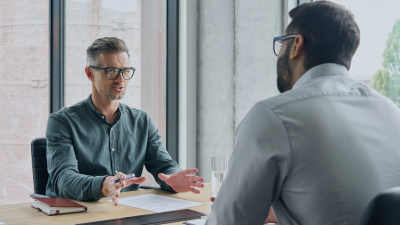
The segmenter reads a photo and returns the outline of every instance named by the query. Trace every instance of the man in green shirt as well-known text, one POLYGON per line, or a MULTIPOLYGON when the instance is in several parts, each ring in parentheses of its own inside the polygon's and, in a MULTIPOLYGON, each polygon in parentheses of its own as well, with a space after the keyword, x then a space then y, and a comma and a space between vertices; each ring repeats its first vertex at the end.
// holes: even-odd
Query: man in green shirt
POLYGON ((144 165, 164 190, 179 192, 186 192, 201 193, 193 187, 203 188, 204 178, 188 175, 192 173, 197 173, 197 169, 193 168, 182 170, 176 162, 172 160, 166 149, 162 145, 161 138, 156 127, 148 115, 143 111, 131 108, 118 102, 124 96, 129 80, 133 76, 135 69, 130 66, 128 48, 124 41, 114 37, 104 37, 96 40, 87 50, 87 59, 85 71, 87 78, 92 82, 92 93, 87 99, 72 106, 51 114, 48 121, 46 134, 47 142, 47 160, 49 177, 46 192, 46 196, 82 200, 97 200, 110 194, 115 205, 117 205, 120 191, 129 191, 138 190, 139 185, 145 181, 147 177, 140 177, 144 165), (133 173, 137 176, 126 181, 126 174, 133 173), (110 184, 110 182, 119 179, 123 182, 110 184))

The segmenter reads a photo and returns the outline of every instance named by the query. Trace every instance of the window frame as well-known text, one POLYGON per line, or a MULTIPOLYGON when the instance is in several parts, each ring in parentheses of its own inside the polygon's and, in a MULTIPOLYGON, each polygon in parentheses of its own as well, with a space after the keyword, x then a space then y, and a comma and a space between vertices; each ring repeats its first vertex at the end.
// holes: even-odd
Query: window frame
POLYGON ((49 67, 49 108, 50 114, 58 111, 65 106, 65 26, 65 0, 49 0, 49 37, 50 42, 49 67))
POLYGON ((314 0, 297 0, 297 4, 298 2, 297 6, 298 5, 308 2, 312 2, 314 0))
POLYGON ((174 161, 178 161, 179 157, 179 0, 167 0, 166 3, 166 42, 166 148, 174 161))

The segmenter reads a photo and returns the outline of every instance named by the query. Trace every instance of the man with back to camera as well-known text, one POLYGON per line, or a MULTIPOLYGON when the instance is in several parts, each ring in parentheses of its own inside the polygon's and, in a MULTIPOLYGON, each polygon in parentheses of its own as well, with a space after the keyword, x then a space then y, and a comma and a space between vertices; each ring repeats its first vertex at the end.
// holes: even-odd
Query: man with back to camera
POLYGON ((140 184, 145 181, 147 177, 140 177, 144 165, 164 190, 179 192, 186 192, 201 193, 195 187, 203 188, 204 178, 188 175, 199 171, 193 167, 182 171, 176 162, 172 160, 169 154, 162 145, 161 138, 156 127, 148 115, 143 111, 131 108, 118 102, 123 98, 129 81, 134 74, 135 69, 130 67, 129 54, 128 48, 124 41, 114 37, 104 37, 96 40, 87 50, 87 59, 85 71, 87 78, 92 82, 92 93, 87 99, 67 108, 63 108, 59 111, 50 115, 48 122, 46 134, 47 142, 47 159, 49 176, 46 191, 46 196, 82 200, 96 200, 109 195, 116 206, 121 191, 128 191, 137 190, 140 184), (137 177, 126 180, 126 174, 134 173, 137 177), (119 183, 109 183, 117 179, 124 180, 119 183))
POLYGON ((241 224, 262 224, 267 217, 271 205, 279 223, 284 225, 297 224, 311 225, 358 224, 369 202, 380 192, 395 186, 400 186, 400 119, 400 110, 392 101, 361 83, 349 77, 351 60, 360 42, 360 32, 352 14, 342 6, 328 1, 319 1, 302 4, 289 12, 292 19, 283 36, 274 39, 274 44, 283 44, 274 52, 278 56, 277 69, 279 91, 283 94, 257 103, 244 118, 237 131, 236 142, 229 166, 229 172, 214 203, 206 224, 230 225, 241 224))

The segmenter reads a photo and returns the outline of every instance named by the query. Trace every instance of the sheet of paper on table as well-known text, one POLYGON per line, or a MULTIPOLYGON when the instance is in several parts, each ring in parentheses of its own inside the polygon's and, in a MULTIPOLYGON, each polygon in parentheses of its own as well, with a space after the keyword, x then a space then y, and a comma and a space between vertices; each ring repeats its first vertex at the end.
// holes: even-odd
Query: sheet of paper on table
MULTIPOLYGON (((118 204, 126 205, 147 210, 157 212, 163 212, 177 210, 181 209, 196 206, 204 204, 201 203, 190 201, 169 197, 153 194, 143 194, 145 195, 134 196, 123 198, 118 198, 118 204)), ((107 201, 112 202, 112 199, 107 201)))
POLYGON ((198 219, 194 220, 183 222, 183 224, 192 225, 204 225, 206 221, 206 219, 198 219))
MULTIPOLYGON (((198 219, 189 221, 183 222, 183 224, 190 225, 204 225, 206 221, 206 219, 205 219, 201 218, 203 219, 198 219)), ((278 225, 275 223, 267 223, 264 225, 278 225)))

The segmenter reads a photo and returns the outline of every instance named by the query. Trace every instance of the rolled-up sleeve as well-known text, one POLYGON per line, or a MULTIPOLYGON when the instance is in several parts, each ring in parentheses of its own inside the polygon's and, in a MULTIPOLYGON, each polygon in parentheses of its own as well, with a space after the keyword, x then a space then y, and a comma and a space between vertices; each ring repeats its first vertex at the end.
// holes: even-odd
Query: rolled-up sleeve
POLYGON ((291 155, 290 143, 288 137, 285 127, 278 115, 270 108, 258 102, 250 111, 246 116, 237 130, 235 147, 229 165, 229 171, 225 180, 214 203, 206 224, 211 225, 217 224, 222 225, 227 224, 231 225, 240 224, 263 224, 268 215, 269 209, 272 203, 276 201, 280 196, 284 180, 289 172, 291 155))
POLYGON ((158 178, 158 173, 171 174, 181 170, 180 166, 173 160, 167 151, 162 144, 161 137, 158 132, 157 128, 148 115, 146 113, 146 119, 148 123, 148 139, 146 152, 145 163, 146 169, 152 174, 156 181, 161 187, 163 189, 169 191, 175 191, 170 187, 163 181, 158 178))
POLYGON ((101 191, 101 184, 105 176, 92 176, 81 174, 79 174, 76 156, 74 150, 71 138, 71 131, 67 121, 65 121, 56 114, 52 114, 49 118, 47 126, 46 136, 47 142, 47 165, 49 176, 49 180, 46 194, 52 197, 69 198, 79 200, 97 200, 104 197, 101 191))

